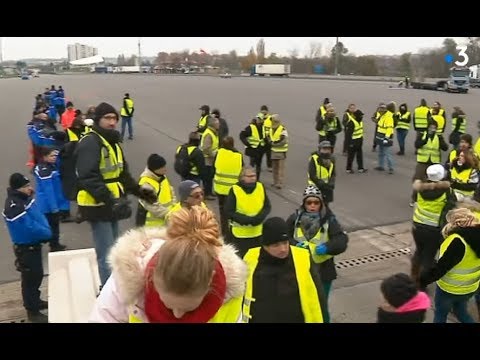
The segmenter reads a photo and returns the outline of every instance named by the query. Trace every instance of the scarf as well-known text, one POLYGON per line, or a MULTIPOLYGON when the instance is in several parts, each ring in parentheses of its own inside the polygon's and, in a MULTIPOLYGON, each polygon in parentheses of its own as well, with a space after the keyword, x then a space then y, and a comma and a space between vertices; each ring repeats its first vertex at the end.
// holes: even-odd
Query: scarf
POLYGON ((319 212, 311 213, 304 211, 300 216, 299 222, 303 233, 306 239, 309 240, 313 238, 317 233, 320 227, 320 214, 319 212))

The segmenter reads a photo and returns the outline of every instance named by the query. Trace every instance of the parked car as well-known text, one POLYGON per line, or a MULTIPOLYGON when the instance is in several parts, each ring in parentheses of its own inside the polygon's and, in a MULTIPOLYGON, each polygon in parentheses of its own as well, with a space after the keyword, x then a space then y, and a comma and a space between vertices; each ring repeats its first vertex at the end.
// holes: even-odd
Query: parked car
POLYGON ((227 73, 221 74, 221 78, 231 78, 231 73, 225 72, 227 73))

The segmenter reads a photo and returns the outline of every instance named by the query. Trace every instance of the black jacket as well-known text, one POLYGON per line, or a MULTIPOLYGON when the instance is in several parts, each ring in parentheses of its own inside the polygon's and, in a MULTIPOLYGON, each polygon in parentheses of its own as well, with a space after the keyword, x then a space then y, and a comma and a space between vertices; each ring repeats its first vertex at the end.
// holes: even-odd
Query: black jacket
POLYGON ((408 312, 403 313, 399 313, 387 311, 379 307, 377 311, 377 323, 424 323, 426 315, 426 310, 419 310, 408 312))
MULTIPOLYGON (((226 199, 224 210, 228 218, 241 225, 251 225, 255 226, 261 224, 266 218, 271 211, 271 204, 265 188, 265 200, 263 208, 256 216, 249 216, 242 214, 236 212, 236 202, 237 200, 232 188, 229 192, 226 199)), ((249 187, 242 182, 238 182, 237 185, 241 187, 247 194, 251 194, 255 190, 259 183, 257 182, 254 187, 249 187)))
MULTIPOLYGON (((418 132, 416 137, 415 144, 414 144, 416 149, 420 149, 422 147, 428 142, 429 138, 428 133, 426 138, 424 140, 423 137, 425 133, 426 132, 418 132)), ((448 145, 441 134, 438 134, 439 139, 440 149, 443 151, 447 151, 449 146, 448 145)), ((431 164, 431 161, 427 162, 431 164)))
MULTIPOLYGON (((339 223, 331 210, 327 207, 323 207, 320 211, 321 214, 320 219, 320 225, 321 227, 328 222, 329 226, 328 230, 329 240, 326 244, 327 248, 327 254, 332 255, 337 255, 346 251, 348 242, 348 236, 339 223)), ((322 281, 326 282, 333 281, 338 276, 335 267, 334 258, 331 258, 320 264, 319 268, 322 281)), ((295 240, 293 240, 295 229, 295 225, 300 226, 299 221, 297 224, 297 220, 305 210, 303 206, 302 206, 286 220, 289 238, 292 239, 292 245, 296 244, 295 240)))
MULTIPOLYGON (((100 139, 96 134, 91 132, 79 141, 74 152, 75 162, 75 166, 77 174, 78 188, 85 190, 94 197, 97 202, 105 202, 104 206, 78 206, 83 219, 94 221, 110 221, 114 220, 112 213, 112 207, 114 200, 111 193, 107 187, 100 172, 99 166, 102 148, 102 144, 100 139)), ((123 171, 121 172, 119 180, 122 184, 126 193, 130 193, 137 196, 139 195, 139 186, 133 177, 131 176, 125 156, 123 156, 123 171)), ((119 136, 118 131, 106 130, 94 125, 93 129, 102 135, 115 149, 115 145, 119 140, 119 136)))
MULTIPOLYGON (((255 156, 259 153, 263 153, 265 150, 265 146, 260 145, 256 148, 251 148, 248 139, 252 134, 252 129, 251 131, 250 123, 245 129, 241 131, 239 137, 242 142, 246 147, 245 151, 245 155, 250 156, 255 156)), ((259 125, 254 121, 252 121, 251 124, 254 124, 257 128, 258 133, 260 137, 260 139, 263 139, 263 125, 259 125)))
MULTIPOLYGON (((427 269, 422 273, 420 278, 421 286, 425 286, 440 279, 450 270, 461 261, 465 253, 465 246, 459 238, 455 238, 450 244, 444 253, 439 259, 435 266, 430 269, 427 269)), ((477 227, 457 228, 454 233, 463 237, 465 241, 480 259, 480 226, 477 227)))
POLYGON ((222 141, 225 137, 229 135, 229 128, 227 122, 224 118, 220 117, 218 118, 219 122, 219 126, 220 124, 218 131, 219 143, 221 147, 222 141))
MULTIPOLYGON (((347 113, 345 113, 342 121, 345 125, 344 124, 345 132, 345 136, 346 146, 348 147, 356 142, 361 142, 363 141, 363 137, 358 139, 352 139, 353 133, 355 128, 355 124, 351 121, 349 121, 349 117, 348 117, 347 113)), ((357 110, 350 116, 353 116, 357 122, 362 123, 363 121, 363 117, 364 113, 359 110, 357 110)))
MULTIPOLYGON (((273 257, 261 248, 257 266, 253 276, 253 282, 252 297, 256 300, 251 305, 250 315, 252 316, 251 323, 304 323, 305 321, 300 302, 299 289, 291 250, 287 259, 281 259, 273 257)), ((327 307, 322 284, 318 273, 312 265, 310 272, 315 285, 322 310, 323 317, 326 317, 327 307)))
MULTIPOLYGON (((331 177, 327 183, 317 177, 315 160, 312 158, 310 158, 308 169, 309 177, 321 191, 323 195, 324 201, 328 203, 333 202, 334 198, 333 194, 335 186, 336 172, 336 167, 335 160, 332 156, 331 162, 332 161, 334 165, 331 177)), ((318 155, 318 151, 311 154, 313 155, 316 154, 318 155)), ((317 161, 321 161, 320 157, 317 161)))

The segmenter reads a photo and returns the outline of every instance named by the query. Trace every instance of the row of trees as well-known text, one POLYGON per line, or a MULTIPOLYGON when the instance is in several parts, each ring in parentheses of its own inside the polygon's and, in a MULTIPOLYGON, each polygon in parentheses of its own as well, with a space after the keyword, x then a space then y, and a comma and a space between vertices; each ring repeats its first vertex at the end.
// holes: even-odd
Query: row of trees
MULTIPOLYGON (((403 76, 407 75, 413 78, 419 78, 430 77, 439 78, 447 76, 449 69, 452 65, 445 61, 445 54, 458 55, 457 44, 453 39, 448 38, 443 41, 443 46, 439 48, 421 50, 418 54, 406 53, 394 56, 381 56, 377 55, 357 56, 351 54, 346 46, 341 41, 325 54, 323 44, 313 41, 302 57, 298 49, 292 49, 288 52, 288 56, 279 56, 275 52, 267 55, 265 42, 263 38, 257 42, 256 47, 252 47, 246 56, 240 56, 233 50, 227 54, 212 53, 183 51, 171 53, 162 52, 158 54, 154 65, 162 65, 179 66, 184 65, 217 66, 229 71, 249 71, 252 65, 259 63, 286 63, 291 64, 292 73, 313 73, 315 69, 322 69, 323 74, 333 74, 335 70, 336 53, 338 49, 338 73, 343 74, 351 74, 369 76, 403 76)), ((469 57, 469 65, 480 64, 480 36, 467 38, 468 44, 466 52, 469 57)), ((134 55, 128 60, 130 64, 134 55)))

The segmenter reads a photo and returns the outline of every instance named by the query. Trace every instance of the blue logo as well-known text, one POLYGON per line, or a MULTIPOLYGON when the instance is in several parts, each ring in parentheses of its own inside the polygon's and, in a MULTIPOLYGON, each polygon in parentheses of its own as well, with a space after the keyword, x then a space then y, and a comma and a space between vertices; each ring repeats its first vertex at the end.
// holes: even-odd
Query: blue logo
POLYGON ((445 61, 449 64, 453 62, 454 58, 455 57, 451 54, 446 54, 445 57, 445 61))

